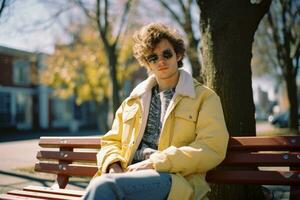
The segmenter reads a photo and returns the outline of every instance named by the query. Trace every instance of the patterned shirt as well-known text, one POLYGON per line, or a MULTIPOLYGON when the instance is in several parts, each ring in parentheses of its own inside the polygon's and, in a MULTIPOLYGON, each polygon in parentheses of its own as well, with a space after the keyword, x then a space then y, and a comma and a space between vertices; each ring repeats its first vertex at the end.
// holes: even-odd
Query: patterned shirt
POLYGON ((141 142, 134 156, 133 163, 139 162, 149 158, 149 156, 157 150, 159 137, 166 112, 170 102, 173 97, 175 92, 175 88, 174 88, 160 92, 159 91, 158 85, 156 85, 156 86, 152 88, 152 92, 148 118, 144 134, 141 142))

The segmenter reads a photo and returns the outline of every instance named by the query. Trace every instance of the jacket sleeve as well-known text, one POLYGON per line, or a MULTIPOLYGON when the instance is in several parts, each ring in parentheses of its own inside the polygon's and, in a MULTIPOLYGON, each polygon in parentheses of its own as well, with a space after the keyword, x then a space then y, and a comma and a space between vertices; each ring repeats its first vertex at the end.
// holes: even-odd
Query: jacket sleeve
POLYGON ((115 118, 113 122, 112 129, 107 133, 103 136, 101 138, 101 149, 97 154, 97 163, 100 173, 104 173, 107 171, 107 167, 111 164, 115 162, 119 162, 123 165, 125 161, 123 157, 121 155, 122 143, 121 145, 122 135, 122 116, 123 104, 122 104, 117 111, 115 115, 115 118))
POLYGON ((150 159, 153 163, 154 168, 158 171, 163 171, 173 173, 181 173, 183 176, 195 173, 204 173, 219 165, 225 157, 227 146, 229 136, 227 130, 219 97, 214 93, 210 92, 210 94, 206 96, 200 109, 196 126, 196 139, 187 146, 177 147, 171 146, 162 151, 158 151, 150 156, 150 159))

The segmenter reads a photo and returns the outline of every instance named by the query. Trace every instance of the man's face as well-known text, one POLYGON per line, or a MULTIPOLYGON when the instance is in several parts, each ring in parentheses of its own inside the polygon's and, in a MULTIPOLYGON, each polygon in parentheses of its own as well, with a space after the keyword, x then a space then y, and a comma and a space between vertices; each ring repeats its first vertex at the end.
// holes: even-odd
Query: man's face
POLYGON ((176 54, 172 45, 167 39, 162 39, 155 47, 154 51, 149 55, 146 58, 148 65, 148 66, 153 74, 155 75, 158 80, 166 81, 174 76, 177 76, 178 72, 178 66, 177 62, 180 58, 180 56, 176 54))

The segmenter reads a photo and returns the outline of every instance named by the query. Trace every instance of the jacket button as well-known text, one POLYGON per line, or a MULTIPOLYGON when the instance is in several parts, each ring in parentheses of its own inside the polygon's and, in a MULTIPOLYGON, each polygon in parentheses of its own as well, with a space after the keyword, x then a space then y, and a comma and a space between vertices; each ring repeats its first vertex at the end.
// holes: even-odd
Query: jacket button
POLYGON ((189 115, 189 119, 192 119, 192 117, 193 116, 189 115))

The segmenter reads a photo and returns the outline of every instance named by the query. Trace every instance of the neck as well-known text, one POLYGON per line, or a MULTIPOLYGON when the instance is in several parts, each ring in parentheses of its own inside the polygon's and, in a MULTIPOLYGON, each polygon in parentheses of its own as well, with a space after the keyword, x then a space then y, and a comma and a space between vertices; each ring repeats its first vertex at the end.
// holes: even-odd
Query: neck
POLYGON ((158 84, 159 88, 159 91, 162 91, 167 90, 173 88, 177 85, 179 78, 179 71, 176 71, 176 73, 170 77, 165 79, 157 79, 158 84))

